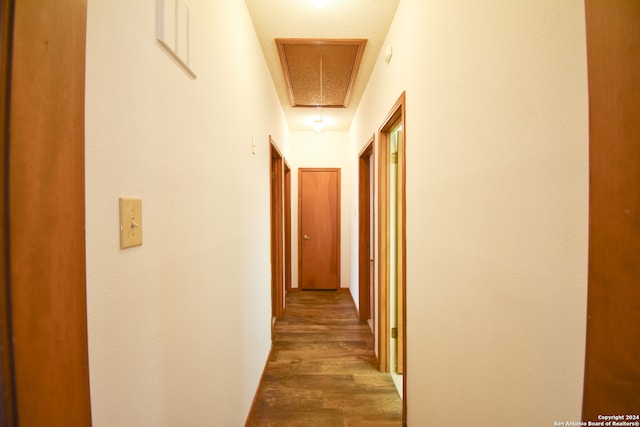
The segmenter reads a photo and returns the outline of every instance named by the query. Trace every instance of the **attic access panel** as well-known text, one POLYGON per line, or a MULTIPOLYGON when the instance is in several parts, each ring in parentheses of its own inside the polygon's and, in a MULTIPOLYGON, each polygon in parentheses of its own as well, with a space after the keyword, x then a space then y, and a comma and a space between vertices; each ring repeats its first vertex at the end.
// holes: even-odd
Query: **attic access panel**
POLYGON ((320 60, 322 56, 322 107, 347 107, 367 40, 363 39, 275 39, 288 91, 290 102, 293 107, 313 107, 321 105, 320 74, 320 60))

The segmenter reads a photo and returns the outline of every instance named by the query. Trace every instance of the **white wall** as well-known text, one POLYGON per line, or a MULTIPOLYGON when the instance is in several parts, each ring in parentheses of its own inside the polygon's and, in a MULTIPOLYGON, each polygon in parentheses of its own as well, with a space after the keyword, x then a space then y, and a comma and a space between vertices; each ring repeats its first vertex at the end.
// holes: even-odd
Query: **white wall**
MULTIPOLYGON (((465 1, 401 0, 386 42, 394 47, 390 65, 379 59, 350 131, 352 166, 356 168, 357 154, 380 124, 403 90, 407 92, 407 248, 408 424, 441 426, 552 425, 554 420, 579 420, 581 411, 586 316, 588 188, 588 123, 584 9, 582 0, 465 1)), ((352 259, 357 260, 357 232, 351 236, 352 259)), ((357 297, 357 269, 351 275, 352 294, 357 297)), ((357 173, 350 184, 353 200, 357 200, 357 173)))
POLYGON ((350 233, 352 221, 355 215, 354 209, 357 204, 352 204, 350 187, 352 179, 352 172, 350 156, 349 134, 345 132, 333 131, 334 132, 324 131, 319 134, 313 131, 292 131, 289 136, 290 151, 287 160, 291 168, 292 196, 292 287, 297 288, 298 282, 298 168, 341 168, 341 205, 340 280, 341 288, 348 288, 350 284, 351 272, 350 233))
POLYGON ((288 139, 283 115, 243 0, 188 0, 194 32, 197 80, 191 79, 155 40, 155 0, 89 0, 88 11, 86 94, 86 195, 88 323, 93 426, 243 425, 270 347, 269 152, 268 137, 271 133, 286 155, 288 139), (118 196, 142 197, 144 246, 119 251, 118 196), (251 136, 256 137, 257 153, 251 154, 251 136))

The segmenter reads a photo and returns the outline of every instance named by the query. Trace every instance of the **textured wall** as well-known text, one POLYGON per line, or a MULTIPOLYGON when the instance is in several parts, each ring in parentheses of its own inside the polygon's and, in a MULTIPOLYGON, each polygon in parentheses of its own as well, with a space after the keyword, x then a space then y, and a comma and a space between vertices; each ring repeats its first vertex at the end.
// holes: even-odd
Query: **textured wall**
MULTIPOLYGON (((386 43, 394 47, 390 65, 379 58, 350 131, 354 165, 361 148, 375 132, 402 91, 407 90, 407 251, 408 425, 455 426, 552 425, 554 421, 579 420, 582 397, 587 278, 588 165, 588 108, 583 1, 447 1, 401 0, 386 43)), ((356 259, 357 235, 351 236, 352 259, 356 259)), ((352 271, 352 294, 357 295, 357 271, 352 271)), ((354 176, 351 186, 354 201, 358 186, 354 176)))
POLYGON ((86 136, 87 287, 91 393, 94 426, 243 425, 270 347, 269 151, 267 135, 272 134, 284 153, 287 149, 286 125, 244 2, 189 0, 197 80, 186 74, 155 40, 155 0, 90 0, 88 5, 86 136), (142 197, 144 246, 119 251, 118 230, 118 196, 142 197), (257 154, 251 154, 251 136, 257 141, 257 154))

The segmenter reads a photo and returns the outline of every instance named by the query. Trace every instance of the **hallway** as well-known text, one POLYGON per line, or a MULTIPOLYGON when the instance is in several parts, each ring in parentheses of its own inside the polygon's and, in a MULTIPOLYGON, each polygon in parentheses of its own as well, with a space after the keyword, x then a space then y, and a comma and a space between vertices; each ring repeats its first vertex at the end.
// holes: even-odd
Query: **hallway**
MULTIPOLYGON (((410 426, 503 425, 547 426, 558 420, 580 420, 587 405, 599 414, 632 412, 639 404, 609 411, 586 388, 609 394, 613 404, 639 395, 638 347, 621 333, 638 334, 639 272, 638 247, 621 245, 623 237, 639 243, 638 154, 625 146, 640 140, 636 125, 640 104, 636 49, 640 44, 640 1, 628 0, 596 2, 529 0, 515 2, 400 0, 386 32, 376 41, 345 23, 336 38, 368 39, 359 70, 372 69, 344 107, 303 107, 309 121, 293 122, 289 94, 276 89, 283 72, 275 39, 334 37, 315 26, 322 21, 355 20, 342 9, 348 2, 367 6, 367 14, 393 1, 329 0, 321 11, 308 0, 62 0, 51 2, 3 0, 4 168, 3 289, 0 296, 0 346, 5 412, 13 411, 22 426, 243 426, 255 408, 255 425, 298 423, 380 425, 397 422, 399 411, 384 412, 384 401, 397 399, 394 388, 382 394, 373 362, 368 329, 353 318, 353 301, 361 313, 372 298, 359 290, 374 256, 374 301, 384 300, 386 219, 384 171, 393 159, 384 124, 395 117, 394 103, 405 93, 403 133, 406 231, 405 293, 407 380, 403 415, 410 426), (304 289, 299 261, 305 233, 300 226, 300 173, 306 168, 340 169, 339 292, 289 294, 289 312, 272 330, 273 289, 304 289), (273 257, 271 207, 273 146, 284 162, 290 234, 277 251, 291 258, 281 287, 272 278, 273 257), (261 39, 248 4, 260 4, 270 22, 302 7, 313 25, 277 26, 277 33, 261 39), (120 210, 120 198, 140 199, 143 222, 130 221, 120 210), (142 245, 124 249, 120 246, 126 225, 141 229, 142 245), (332 123, 333 112, 353 110, 349 123, 332 123), (296 310, 324 314, 316 324, 296 310), (331 304, 316 306, 305 299, 323 296, 331 304), (368 175, 359 165, 371 146, 368 175), (607 24, 616 6, 622 20, 607 24), (587 366, 595 368, 596 382, 588 381, 587 366), (623 178, 621 165, 628 165, 632 179, 623 178), (620 197, 623 188, 633 197, 629 202, 620 197), (586 337, 601 330, 603 341, 586 337), (603 37, 592 55, 590 43, 603 37), (591 181, 603 173, 603 185, 591 181)), ((329 99, 329 57, 320 56, 309 69, 324 102, 329 99)))
POLYGON ((334 291, 304 291, 287 293, 285 315, 275 323, 272 350, 254 404, 254 411, 247 426, 401 426, 401 401, 389 375, 377 372, 373 350, 373 337, 366 323, 359 321, 348 292, 334 291))

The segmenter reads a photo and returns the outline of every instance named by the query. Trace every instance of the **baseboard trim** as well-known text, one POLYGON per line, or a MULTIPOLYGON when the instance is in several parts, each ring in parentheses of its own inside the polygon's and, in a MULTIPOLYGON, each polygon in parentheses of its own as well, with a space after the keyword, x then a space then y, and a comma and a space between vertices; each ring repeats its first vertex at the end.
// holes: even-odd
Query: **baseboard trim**
POLYGON ((265 362, 261 376, 251 405, 245 422, 244 427, 248 427, 251 420, 255 412, 255 407, 257 403, 258 399, 258 395, 262 385, 268 363, 271 358, 273 349, 273 345, 271 345, 267 358, 265 362))
POLYGON ((350 288, 341 288, 337 291, 341 292, 345 292, 348 293, 349 297, 349 299, 355 312, 358 317, 358 319, 360 318, 360 314, 357 306, 354 301, 352 293, 350 292, 350 288))

